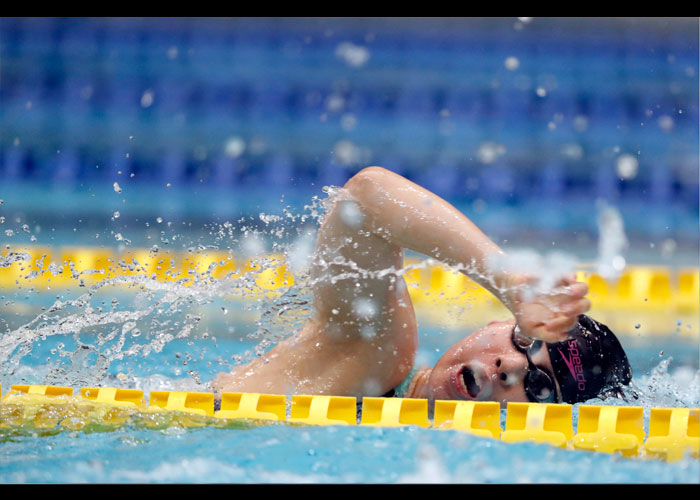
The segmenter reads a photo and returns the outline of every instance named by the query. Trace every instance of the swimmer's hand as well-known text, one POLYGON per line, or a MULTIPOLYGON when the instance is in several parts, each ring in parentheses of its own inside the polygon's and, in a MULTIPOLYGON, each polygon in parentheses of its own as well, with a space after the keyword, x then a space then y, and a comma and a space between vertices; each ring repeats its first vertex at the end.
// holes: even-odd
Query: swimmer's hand
POLYGON ((542 340, 546 342, 559 342, 567 339, 567 332, 573 328, 577 323, 579 315, 584 313, 590 309, 590 302, 585 296, 588 291, 588 284, 577 281, 574 273, 559 279, 551 289, 547 291, 537 290, 536 286, 538 279, 532 276, 519 276, 515 278, 509 306, 515 317, 521 332, 533 338, 542 340))

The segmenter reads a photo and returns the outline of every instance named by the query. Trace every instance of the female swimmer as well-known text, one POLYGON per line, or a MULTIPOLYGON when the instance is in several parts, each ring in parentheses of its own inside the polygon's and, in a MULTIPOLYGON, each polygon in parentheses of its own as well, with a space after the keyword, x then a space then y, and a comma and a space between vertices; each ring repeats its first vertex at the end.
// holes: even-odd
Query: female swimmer
POLYGON ((361 170, 347 182, 321 225, 312 264, 315 314, 295 336, 281 342, 262 357, 216 377, 212 384, 216 391, 351 396, 393 396, 434 400, 448 399, 511 402, 576 402, 586 400, 629 383, 632 373, 622 348, 610 329, 583 314, 590 308, 587 284, 577 281, 574 275, 562 277, 551 291, 532 296, 524 290, 538 278, 495 266, 505 253, 462 213, 441 198, 401 176, 376 166, 361 170), (488 289, 512 312, 513 320, 492 322, 469 335, 447 350, 433 367, 413 367, 418 344, 418 329, 412 303, 402 274, 404 249, 409 249, 454 266, 488 289))

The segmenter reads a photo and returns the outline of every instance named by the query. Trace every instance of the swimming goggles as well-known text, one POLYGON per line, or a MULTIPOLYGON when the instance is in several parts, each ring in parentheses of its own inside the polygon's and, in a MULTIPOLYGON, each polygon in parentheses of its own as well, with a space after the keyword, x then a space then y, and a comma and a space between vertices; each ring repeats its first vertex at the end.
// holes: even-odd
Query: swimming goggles
POLYGON ((531 353, 533 354, 540 350, 543 345, 543 341, 533 339, 520 333, 519 327, 515 325, 511 338, 514 348, 526 356, 528 363, 528 372, 523 380, 525 392, 529 401, 540 403, 548 403, 557 401, 557 393, 553 375, 546 369, 535 365, 531 357, 531 353))

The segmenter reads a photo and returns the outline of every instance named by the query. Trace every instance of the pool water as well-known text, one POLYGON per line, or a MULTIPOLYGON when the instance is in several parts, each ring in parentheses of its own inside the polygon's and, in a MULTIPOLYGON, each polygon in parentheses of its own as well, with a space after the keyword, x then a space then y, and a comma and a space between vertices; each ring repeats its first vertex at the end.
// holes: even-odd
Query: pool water
POLYGON ((0 479, 4 483, 231 483, 531 483, 697 483, 700 472, 698 460, 690 458, 677 462, 623 458, 616 455, 566 450, 530 443, 507 444, 494 439, 482 438, 454 431, 441 431, 416 427, 384 428, 333 426, 290 427, 278 424, 246 429, 220 429, 208 427, 196 429, 171 428, 157 431, 126 427, 110 432, 96 433, 68 432, 47 436, 23 436, 3 440, 0 479))
MULTIPOLYGON (((398 428, 378 428, 358 426, 298 427, 275 422, 267 425, 238 428, 185 428, 176 426, 156 431, 134 424, 103 432, 65 431, 0 431, 0 483, 474 483, 698 483, 700 476, 700 462, 692 457, 673 463, 578 451, 571 451, 530 443, 510 444, 457 432, 410 427, 398 428)), ((249 304, 232 302, 226 315, 218 302, 205 305, 195 312, 208 319, 198 322, 190 337, 171 340, 161 350, 112 360, 100 371, 96 353, 83 357, 76 356, 76 338, 67 334, 34 340, 31 350, 19 360, 11 375, 5 370, 0 378, 4 393, 12 383, 72 382, 76 388, 95 384, 145 390, 205 390, 207 380, 253 353, 260 340, 250 337, 257 329, 249 304), (203 335, 204 332, 229 332, 229 335, 203 335)), ((697 338, 670 334, 659 337, 627 338, 628 353, 634 372, 638 400, 607 399, 602 404, 644 406, 647 431, 650 407, 698 407, 699 382, 697 338)), ((422 343, 418 358, 427 364, 435 361, 456 333, 436 324, 421 328, 422 343)), ((131 340, 148 343, 148 333, 131 340)), ((126 307, 126 295, 120 297, 120 307, 126 307)))
MULTIPOLYGON (((281 424, 239 428, 189 428, 145 429, 135 424, 106 432, 0 431, 0 481, 4 483, 126 482, 379 483, 424 482, 504 483, 523 482, 542 483, 699 482, 700 461, 690 458, 673 463, 558 449, 530 443, 510 444, 451 431, 416 428, 297 427, 281 424)), ((164 283, 138 276, 92 286, 63 288, 23 282, 14 289, 3 290, 0 323, 5 333, 0 339, 0 383, 5 394, 12 384, 47 384, 78 388, 102 386, 141 389, 147 395, 154 390, 209 391, 207 384, 215 375, 264 352, 279 339, 291 336, 310 309, 299 306, 298 315, 282 314, 285 300, 308 305, 308 285, 302 277, 280 297, 231 298, 231 284, 224 280, 201 281, 189 287, 174 281, 164 283)), ((608 399, 602 404, 644 406, 647 430, 651 407, 697 407, 700 385, 698 337, 668 314, 668 332, 619 332, 634 371, 634 396, 628 400, 608 399)), ((456 328, 454 318, 444 317, 444 323, 417 307, 420 348, 415 362, 430 365, 469 329, 456 328)), ((296 225, 282 225, 280 233, 273 224, 261 232, 265 238, 280 234, 288 238, 277 249, 290 250, 298 243, 296 225)), ((219 247, 244 247, 213 231, 206 236, 219 247)), ((195 237, 177 229, 174 235, 195 241, 195 237)), ((206 253, 205 237, 193 253, 206 253)), ((244 276, 235 283, 250 284, 255 280, 244 276)))

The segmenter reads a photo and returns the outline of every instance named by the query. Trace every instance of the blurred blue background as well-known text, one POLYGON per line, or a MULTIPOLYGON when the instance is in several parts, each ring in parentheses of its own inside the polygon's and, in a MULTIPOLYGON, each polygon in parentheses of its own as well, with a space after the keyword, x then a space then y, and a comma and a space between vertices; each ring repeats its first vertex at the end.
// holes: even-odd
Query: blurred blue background
POLYGON ((106 228, 128 233, 134 244, 143 243, 143 222, 158 216, 194 227, 267 211, 278 213, 287 204, 298 211, 327 184, 341 185, 355 172, 367 165, 383 165, 431 189, 465 211, 500 243, 573 248, 583 257, 596 253, 596 200, 602 198, 622 211, 633 261, 697 265, 699 221, 698 122, 698 19, 547 19, 543 18, 391 19, 138 19, 36 19, 2 18, 0 22, 0 212, 3 243, 116 244, 95 237, 106 228))

